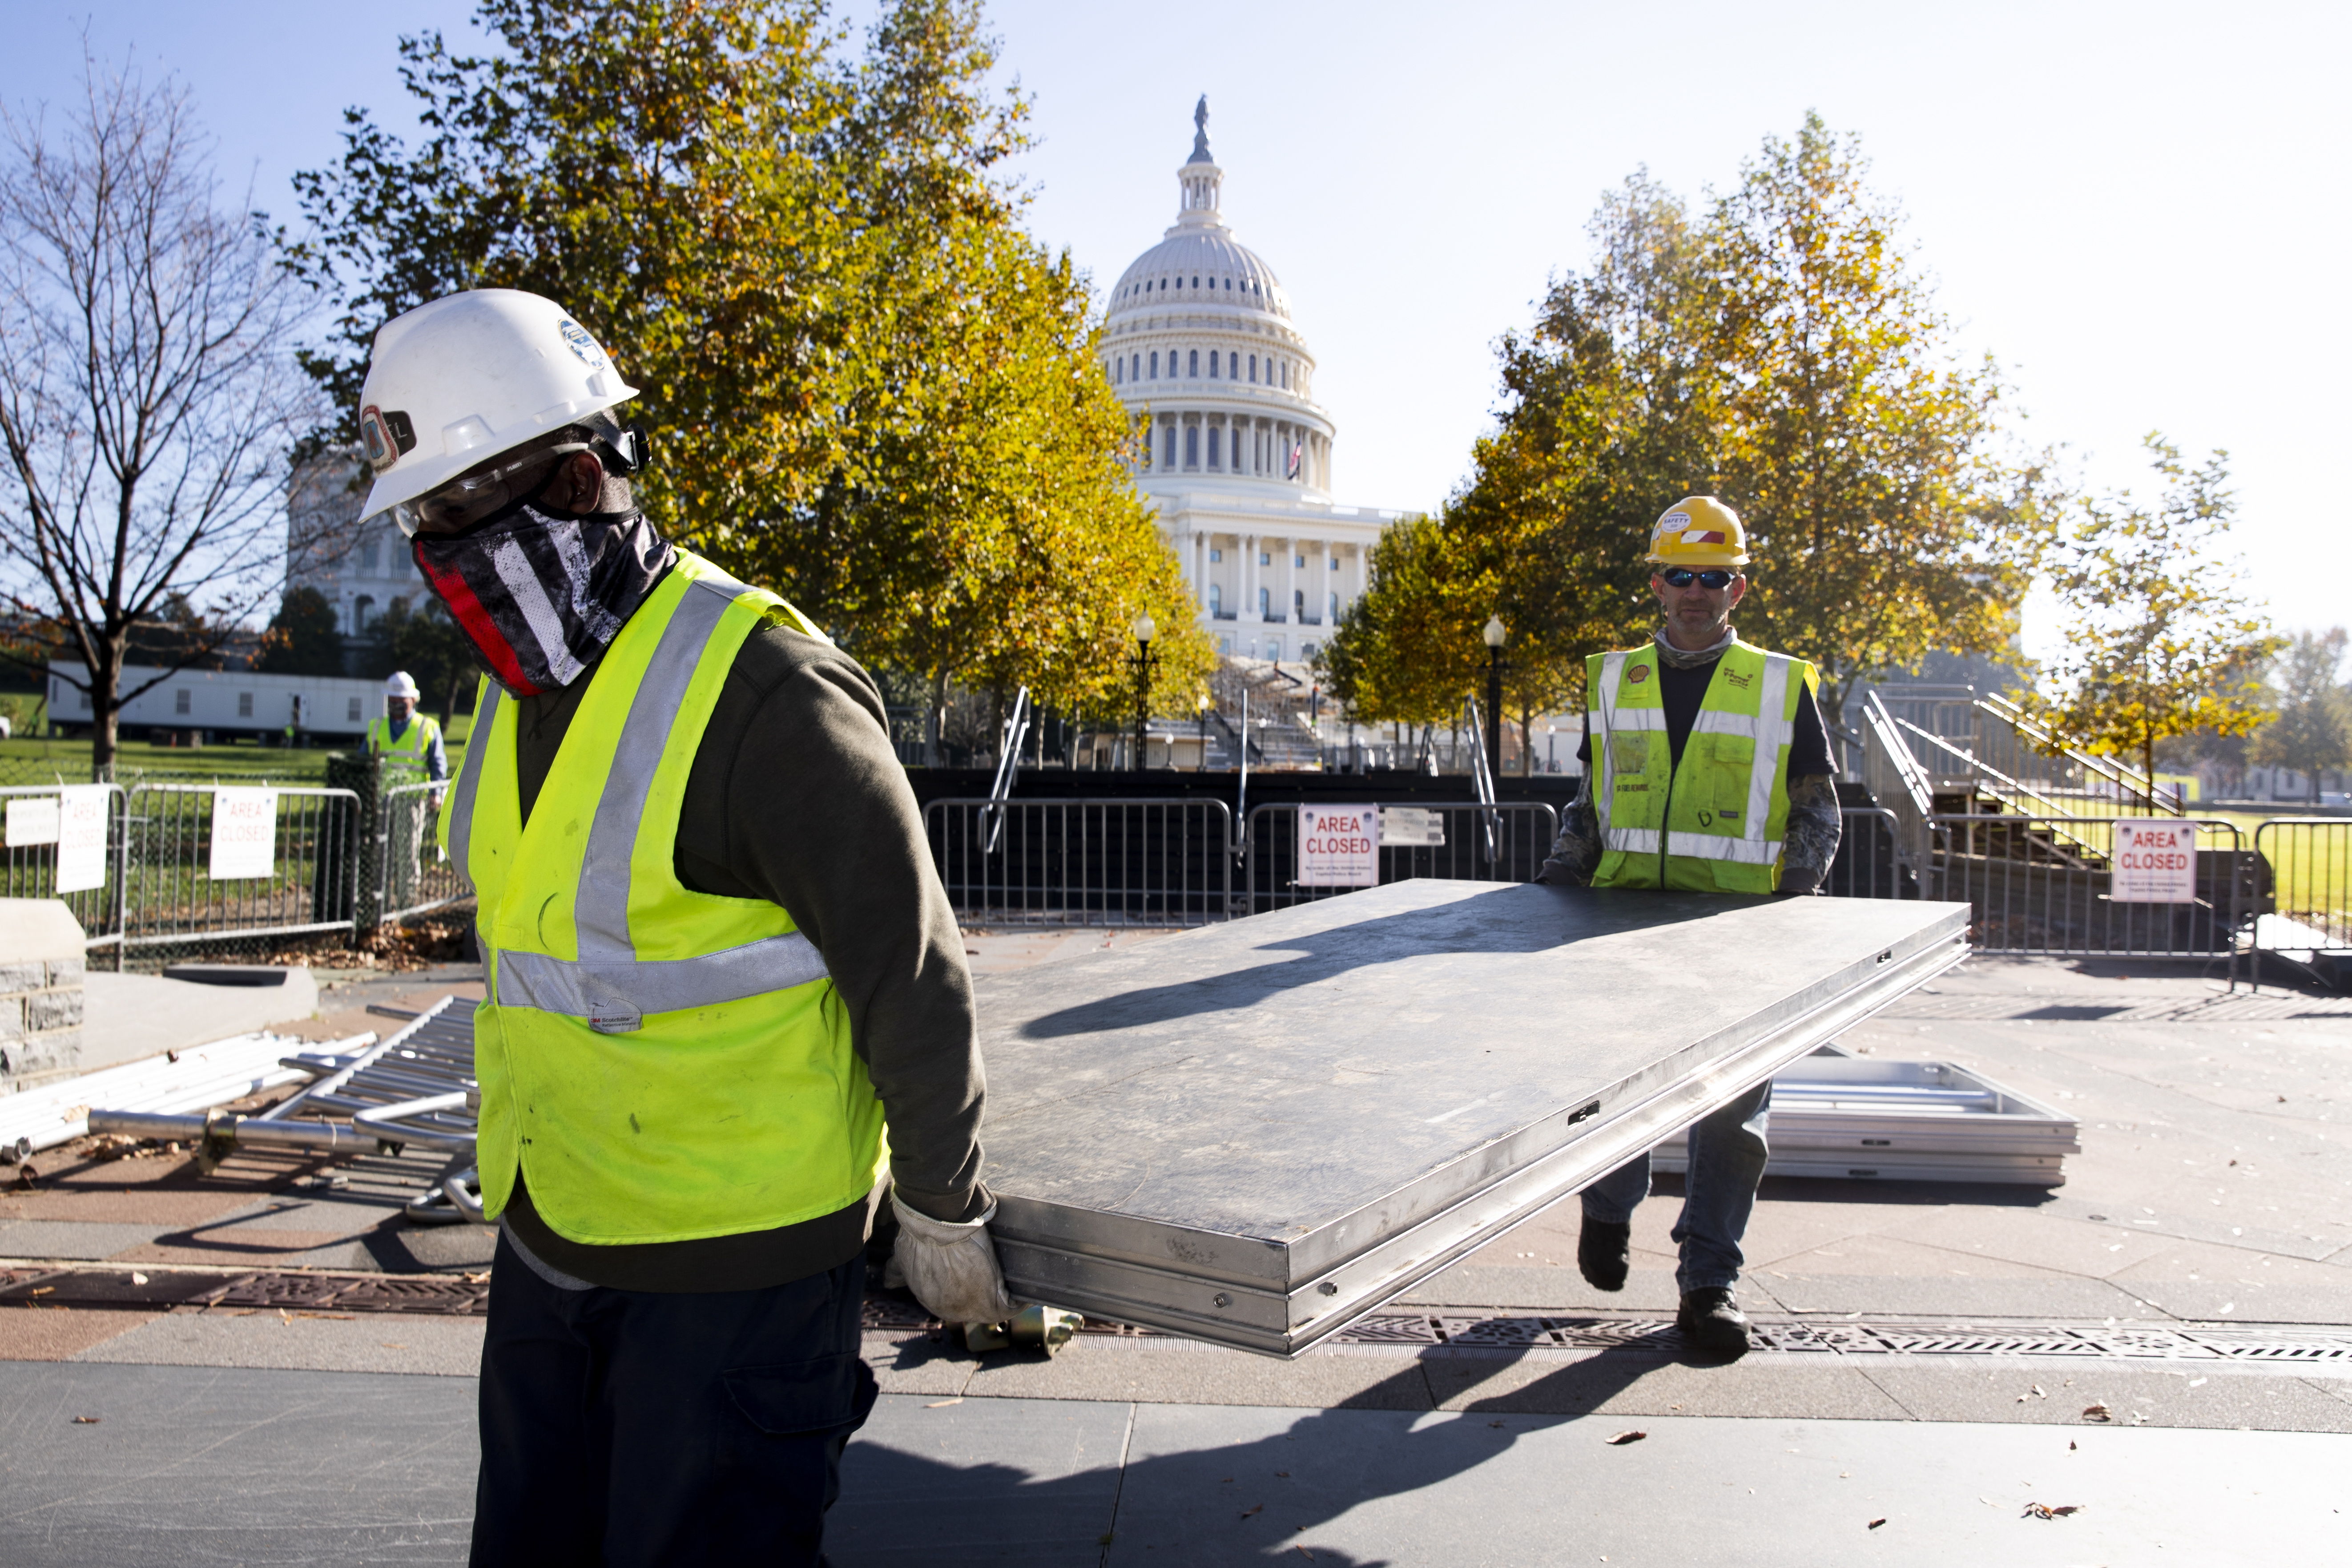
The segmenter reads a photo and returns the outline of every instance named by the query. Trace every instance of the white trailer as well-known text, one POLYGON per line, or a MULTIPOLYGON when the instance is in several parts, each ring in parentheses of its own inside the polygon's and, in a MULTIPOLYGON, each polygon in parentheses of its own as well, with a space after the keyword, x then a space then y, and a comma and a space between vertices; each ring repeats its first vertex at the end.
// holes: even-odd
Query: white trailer
MULTIPOLYGON (((235 670, 185 669, 171 675, 125 703, 118 720, 125 738, 136 738, 140 731, 202 731, 210 740, 243 735, 283 735, 290 724, 305 735, 333 740, 357 740, 369 721, 383 712, 383 681, 235 670)), ((86 733, 93 718, 83 665, 58 660, 49 665, 47 716, 51 733, 71 736, 86 733)), ((125 666, 119 690, 136 691, 158 675, 155 667, 125 666)))

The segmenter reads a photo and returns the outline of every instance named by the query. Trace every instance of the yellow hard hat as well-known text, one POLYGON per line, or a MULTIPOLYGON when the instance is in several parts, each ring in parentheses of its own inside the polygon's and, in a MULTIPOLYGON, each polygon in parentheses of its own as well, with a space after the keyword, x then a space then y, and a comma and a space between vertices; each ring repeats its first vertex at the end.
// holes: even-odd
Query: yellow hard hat
POLYGON ((1696 567, 1743 566, 1749 562, 1742 521, 1733 510, 1713 496, 1692 496, 1679 501, 1661 516, 1654 527, 1647 561, 1652 563, 1696 567))

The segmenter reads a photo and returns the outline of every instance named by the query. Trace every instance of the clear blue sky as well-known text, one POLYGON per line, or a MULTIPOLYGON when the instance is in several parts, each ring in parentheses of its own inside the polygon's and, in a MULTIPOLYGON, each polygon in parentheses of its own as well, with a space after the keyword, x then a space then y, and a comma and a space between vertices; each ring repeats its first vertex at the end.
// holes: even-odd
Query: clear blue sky
MULTIPOLYGON (((1528 318, 1549 274, 1583 263, 1585 223, 1600 193, 1639 165, 1689 195, 1728 184, 1768 133, 1790 134, 1809 108, 1860 135, 1970 348, 1997 353, 2015 382, 2027 439, 2068 445, 2095 483, 2139 484, 2138 437, 2158 426, 2193 450, 2229 448, 2244 501, 2240 540, 2257 595, 2289 628, 2352 620, 2310 540, 2343 538, 2347 338, 2345 169, 2352 132, 2339 75, 2352 48, 2352 9, 2310 5, 1683 5, 1276 4, 1223 12, 997 0, 1006 65, 1036 100, 1033 226, 1107 283, 1171 221, 1194 98, 1208 91, 1230 222, 1279 272, 1321 364, 1317 389, 1337 419, 1336 489, 1343 502, 1428 507, 1456 484, 1496 403, 1493 339, 1528 318)), ((254 171, 260 205, 290 215, 286 175, 332 156, 345 103, 400 113, 392 41, 398 31, 465 26, 469 6, 440 0, 384 8, 251 0, 216 8, 126 3, 16 8, 0 90, 14 104, 73 88, 85 16, 99 52, 174 68, 189 81, 236 178, 254 171)))

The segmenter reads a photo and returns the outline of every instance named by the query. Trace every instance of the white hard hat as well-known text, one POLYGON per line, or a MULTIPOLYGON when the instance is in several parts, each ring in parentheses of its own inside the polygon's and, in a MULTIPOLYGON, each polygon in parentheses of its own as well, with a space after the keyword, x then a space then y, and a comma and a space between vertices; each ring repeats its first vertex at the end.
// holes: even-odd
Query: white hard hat
POLYGON ((448 295, 411 310, 383 326, 376 335, 362 395, 360 423, 365 453, 376 477, 362 514, 369 517, 433 491, 484 460, 637 395, 637 389, 625 384, 595 339, 553 301, 526 291, 479 289, 448 295))
POLYGON ((420 695, 420 689, 406 671, 396 671, 384 681, 384 692, 387 698, 404 698, 415 700, 420 695))

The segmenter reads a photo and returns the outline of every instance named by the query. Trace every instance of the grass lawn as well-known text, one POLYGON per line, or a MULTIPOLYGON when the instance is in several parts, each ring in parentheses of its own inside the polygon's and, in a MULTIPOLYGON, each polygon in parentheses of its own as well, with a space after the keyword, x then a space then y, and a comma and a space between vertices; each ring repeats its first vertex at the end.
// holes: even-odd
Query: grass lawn
MULTIPOLYGON (((153 782, 308 784, 323 784, 329 748, 292 750, 245 741, 194 749, 155 745, 143 742, 124 742, 118 747, 117 777, 125 784, 141 777, 153 782)), ((26 738, 0 742, 0 786, 90 782, 90 742, 26 738)), ((444 737, 453 775, 461 762, 471 715, 457 714, 444 737)))

